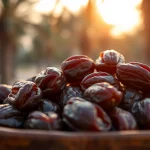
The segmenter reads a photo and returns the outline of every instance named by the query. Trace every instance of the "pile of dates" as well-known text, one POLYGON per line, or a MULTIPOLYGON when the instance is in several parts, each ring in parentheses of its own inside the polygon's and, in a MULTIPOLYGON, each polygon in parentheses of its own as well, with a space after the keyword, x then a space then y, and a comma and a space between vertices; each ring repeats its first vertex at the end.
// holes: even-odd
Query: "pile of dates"
POLYGON ((47 68, 35 76, 25 81, 16 81, 12 86, 1 84, 0 87, 0 126, 13 128, 26 129, 46 130, 73 131, 81 131, 104 132, 109 131, 132 130, 146 130, 150 129, 150 67, 145 64, 137 62, 132 62, 126 63, 123 55, 114 50, 107 50, 100 53, 99 57, 94 61, 86 55, 78 55, 72 56, 63 61, 60 68, 52 67, 47 68))

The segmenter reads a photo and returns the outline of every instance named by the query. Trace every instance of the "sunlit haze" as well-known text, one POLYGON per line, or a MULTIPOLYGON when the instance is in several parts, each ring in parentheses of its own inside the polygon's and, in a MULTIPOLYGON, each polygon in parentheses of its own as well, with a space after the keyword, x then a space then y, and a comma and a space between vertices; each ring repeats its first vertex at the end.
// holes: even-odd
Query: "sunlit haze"
MULTIPOLYGON (((96 2, 97 8, 99 13, 107 24, 109 24, 113 25, 112 32, 111 30, 112 35, 117 36, 122 34, 123 33, 131 33, 140 23, 140 14, 137 8, 137 7, 141 2, 143 0, 101 0, 97 0, 97 4, 96 2)), ((66 7, 71 11, 75 13, 77 13, 80 9, 81 7, 86 5, 88 1, 89 0, 60 0, 59 6, 58 6, 56 10, 56 14, 60 14, 62 10, 62 7, 66 7)), ((54 8, 56 0, 41 0, 36 4, 35 9, 38 11, 46 13, 52 11, 53 7, 54 8)))
POLYGON ((137 8, 138 6, 141 2, 141 0, 105 0, 102 4, 101 0, 97 0, 97 4, 99 12, 102 16, 105 22, 109 24, 114 25, 114 27, 111 34, 118 35, 125 32, 131 32, 135 27, 139 25, 140 21, 140 14, 137 8))
MULTIPOLYGON (((59 5, 56 10, 56 13, 60 13, 61 12, 63 7, 65 7, 71 11, 74 12, 78 12, 82 6, 85 6, 87 4, 88 0, 73 0, 75 1, 71 0, 60 0, 59 3, 59 5)), ((39 0, 39 2, 35 5, 35 9, 38 11, 46 13, 51 11, 54 7, 56 2, 56 0, 39 0)))

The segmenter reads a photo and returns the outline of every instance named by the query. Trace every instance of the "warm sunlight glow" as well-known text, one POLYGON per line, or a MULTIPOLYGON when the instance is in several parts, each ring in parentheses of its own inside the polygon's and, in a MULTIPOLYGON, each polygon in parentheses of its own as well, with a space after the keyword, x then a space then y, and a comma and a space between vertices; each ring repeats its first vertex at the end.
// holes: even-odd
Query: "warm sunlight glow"
POLYGON ((39 0, 39 1, 35 6, 35 10, 37 11, 46 13, 50 11, 54 8, 56 0, 39 0))
POLYGON ((61 0, 61 4, 64 6, 65 6, 70 10, 74 12, 80 11, 79 10, 81 7, 82 6, 86 5, 88 1, 89 0, 61 0))
MULTIPOLYGON (((67 7, 70 11, 74 12, 78 12, 80 10, 81 6, 85 6, 87 4, 88 0, 60 0, 59 3, 59 5, 56 11, 58 12, 56 13, 60 13, 62 11, 62 7, 67 7)), ((35 7, 36 10, 47 13, 48 12, 49 12, 54 8, 56 0, 40 0, 35 7)))
POLYGON ((140 15, 138 10, 137 7, 141 2, 141 0, 104 0, 104 2, 101 1, 103 0, 97 0, 97 4, 99 12, 103 18, 105 22, 109 24, 114 25, 114 27, 112 31, 112 34, 117 36, 118 35, 123 34, 121 33, 129 32, 133 31, 136 26, 139 25, 140 21, 140 15))
MULTIPOLYGON (((113 25, 112 31, 111 32, 113 36, 119 36, 123 33, 130 33, 134 32, 136 28, 140 23, 141 20, 139 10, 137 9, 138 5, 143 1, 141 0, 96 0, 96 4, 99 12, 106 23, 113 25)), ((88 1, 89 0, 60 0, 58 6, 57 4, 57 9, 55 9, 55 14, 57 15, 61 14, 62 10, 63 7, 67 7, 70 11, 77 13, 80 9, 81 7, 86 5, 88 1)), ((42 12, 47 13, 53 10, 54 6, 55 6, 56 0, 39 0, 39 1, 35 6, 35 10, 42 12)))

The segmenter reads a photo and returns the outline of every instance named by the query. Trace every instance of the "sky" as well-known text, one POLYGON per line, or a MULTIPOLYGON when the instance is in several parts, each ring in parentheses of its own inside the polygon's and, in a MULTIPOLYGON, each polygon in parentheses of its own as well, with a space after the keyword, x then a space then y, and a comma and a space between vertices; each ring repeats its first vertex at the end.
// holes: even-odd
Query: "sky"
MULTIPOLYGON (((101 14, 102 17, 107 24, 110 24, 114 26, 111 31, 112 35, 117 36, 118 36, 124 33, 132 33, 141 23, 140 11, 137 8, 139 4, 140 4, 142 0, 104 0, 102 3, 102 0, 97 0, 97 3, 96 3, 99 14, 101 14)), ((88 0, 60 0, 59 6, 57 7, 56 11, 56 15, 61 13, 63 5, 64 6, 68 8, 68 9, 74 13, 78 13, 78 12, 82 6, 84 6, 87 4, 88 0)), ((34 9, 39 12, 46 13, 52 11, 55 5, 56 0, 39 0, 39 2, 35 5, 34 9)))

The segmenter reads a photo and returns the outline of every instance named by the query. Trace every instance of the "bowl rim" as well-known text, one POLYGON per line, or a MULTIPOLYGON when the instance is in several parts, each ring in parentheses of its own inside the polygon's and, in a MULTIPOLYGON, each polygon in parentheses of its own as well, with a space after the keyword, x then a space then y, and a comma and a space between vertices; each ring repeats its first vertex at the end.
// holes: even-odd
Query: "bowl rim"
POLYGON ((85 138, 85 137, 89 139, 96 138, 110 138, 108 139, 114 138, 114 137, 119 139, 120 138, 134 138, 136 139, 141 138, 139 139, 145 138, 149 138, 150 140, 150 130, 136 130, 120 131, 102 132, 84 132, 86 131, 80 132, 62 131, 52 131, 42 130, 24 129, 17 129, 4 127, 0 127, 0 136, 10 137, 11 136, 29 137, 36 138, 40 137, 41 138, 45 137, 48 138, 67 138, 85 138))

